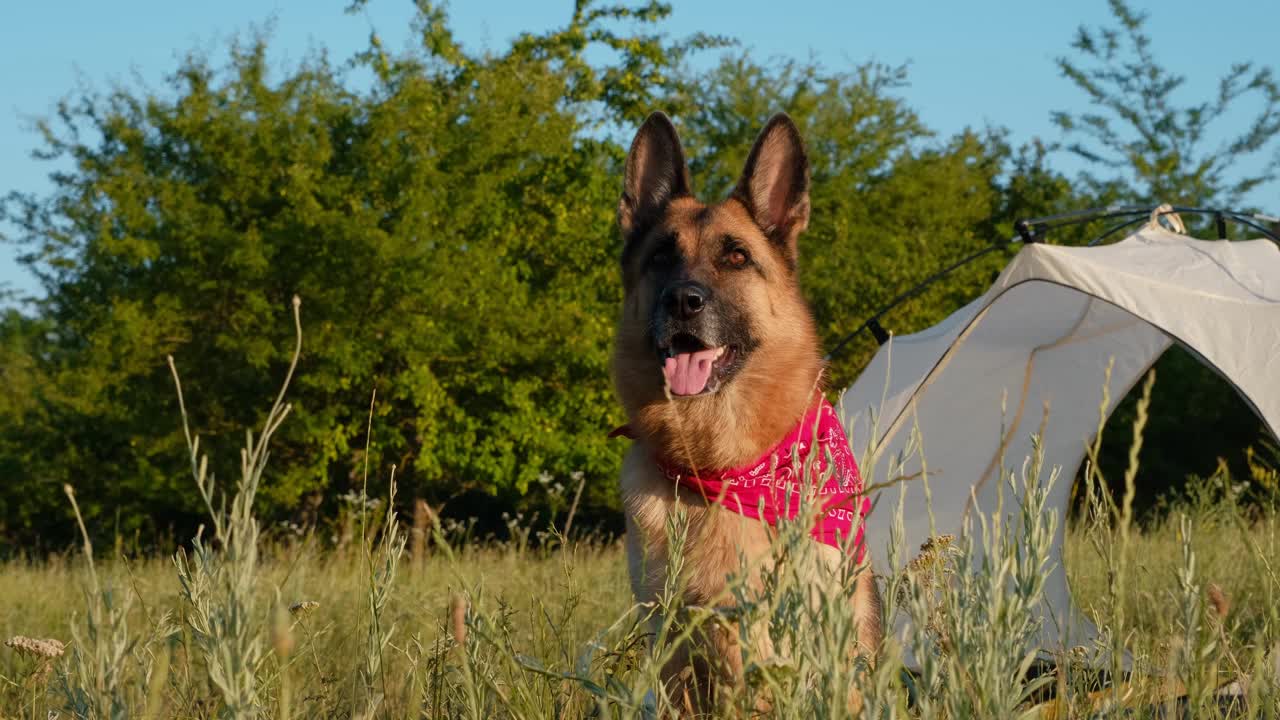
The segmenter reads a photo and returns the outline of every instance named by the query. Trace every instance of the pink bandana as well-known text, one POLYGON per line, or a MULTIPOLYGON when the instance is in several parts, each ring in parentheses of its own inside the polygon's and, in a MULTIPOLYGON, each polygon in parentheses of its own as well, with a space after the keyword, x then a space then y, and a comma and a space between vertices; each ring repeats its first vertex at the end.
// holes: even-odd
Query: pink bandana
MULTIPOLYGON (((814 500, 823 508, 810 533, 819 541, 837 548, 853 534, 852 550, 858 563, 862 562, 865 554, 863 522, 870 509, 870 500, 862 496, 863 483, 846 435, 832 405, 824 397, 783 440, 753 463, 739 468, 711 471, 700 469, 697 475, 665 458, 657 458, 657 464, 667 478, 700 495, 709 502, 716 502, 739 514, 776 526, 779 516, 795 519, 799 512, 802 493, 812 493, 813 482, 825 479, 814 500)), ((612 431, 609 436, 632 436, 627 426, 612 431)))

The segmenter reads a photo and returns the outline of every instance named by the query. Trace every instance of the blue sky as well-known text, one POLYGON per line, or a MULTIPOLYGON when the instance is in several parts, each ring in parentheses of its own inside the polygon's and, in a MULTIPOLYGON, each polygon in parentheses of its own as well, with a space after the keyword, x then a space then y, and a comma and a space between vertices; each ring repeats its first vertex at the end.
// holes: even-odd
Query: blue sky
MULTIPOLYGON (((910 63, 910 86, 901 92, 929 126, 944 134, 987 124, 1009 127, 1016 143, 1036 137, 1059 139, 1048 118, 1052 109, 1080 109, 1083 96, 1057 74, 1054 58, 1066 52, 1077 25, 1105 22, 1109 11, 1104 0, 971 0, 967 2, 818 2, 807 0, 701 0, 676 4, 665 29, 675 35, 703 31, 735 37, 759 57, 810 56, 835 69, 872 59, 889 64, 910 63)), ((327 47, 333 58, 345 58, 365 46, 370 29, 376 29, 391 48, 408 43, 412 3, 407 0, 372 0, 360 15, 344 15, 345 0, 225 0, 209 3, 139 1, 107 3, 84 0, 7 3, 0 11, 0 192, 47 190, 50 164, 30 158, 37 141, 30 118, 49 114, 57 100, 83 83, 100 89, 114 83, 158 87, 186 51, 199 48, 219 56, 227 40, 252 27, 270 24, 274 59, 286 65, 298 61, 314 48, 327 47)), ((1280 2, 1170 0, 1146 4, 1153 9, 1149 25, 1160 61, 1188 77, 1187 97, 1204 97, 1233 61, 1254 61, 1280 68, 1280 2)), ((462 41, 473 48, 500 48, 517 32, 563 26, 572 10, 572 0, 532 1, 467 0, 450 5, 451 24, 462 41)), ((0 285, 32 293, 35 281, 16 263, 14 247, 0 244, 0 285)), ((1280 182, 1255 191, 1250 202, 1280 213, 1280 182)), ((1066 172, 1079 168, 1068 156, 1053 159, 1066 172)))

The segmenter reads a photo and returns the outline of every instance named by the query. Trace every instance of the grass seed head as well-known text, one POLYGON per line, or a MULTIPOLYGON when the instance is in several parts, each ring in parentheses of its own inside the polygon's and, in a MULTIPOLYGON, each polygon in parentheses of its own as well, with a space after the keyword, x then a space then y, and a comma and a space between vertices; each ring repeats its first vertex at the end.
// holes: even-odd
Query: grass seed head
POLYGON ((1210 583, 1207 588, 1207 593, 1209 601, 1215 613, 1220 620, 1224 620, 1230 611, 1230 600, 1218 585, 1214 583, 1210 583))

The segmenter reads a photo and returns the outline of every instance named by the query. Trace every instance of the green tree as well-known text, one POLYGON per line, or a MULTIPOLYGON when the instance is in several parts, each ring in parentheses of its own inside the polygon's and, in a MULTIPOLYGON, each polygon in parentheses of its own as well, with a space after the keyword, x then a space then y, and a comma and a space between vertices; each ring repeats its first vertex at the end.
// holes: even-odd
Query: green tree
POLYGON ((1051 117, 1069 139, 1065 149, 1086 161, 1091 169, 1081 176, 1087 188, 1096 193, 1111 193, 1138 202, 1236 206, 1256 187, 1275 179, 1280 171, 1280 90, 1272 68, 1251 62, 1235 63, 1219 81, 1215 96, 1189 104, 1177 104, 1176 95, 1188 80, 1158 63, 1153 40, 1146 32, 1147 14, 1134 11, 1124 0, 1109 0, 1114 22, 1111 27, 1080 27, 1072 47, 1079 57, 1060 57, 1057 62, 1060 72, 1084 92, 1094 109, 1088 112, 1056 111, 1051 117), (1239 133, 1225 132, 1225 124, 1245 129, 1239 133))

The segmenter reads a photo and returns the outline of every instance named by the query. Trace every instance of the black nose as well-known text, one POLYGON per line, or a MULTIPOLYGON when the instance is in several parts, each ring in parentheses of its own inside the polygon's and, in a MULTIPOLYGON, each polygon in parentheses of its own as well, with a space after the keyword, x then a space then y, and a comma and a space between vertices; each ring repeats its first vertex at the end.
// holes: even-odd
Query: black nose
POLYGON ((707 303, 710 293, 706 287, 694 282, 687 282, 674 286, 668 290, 666 300, 667 309, 670 314, 682 320, 688 320, 703 310, 707 303))

